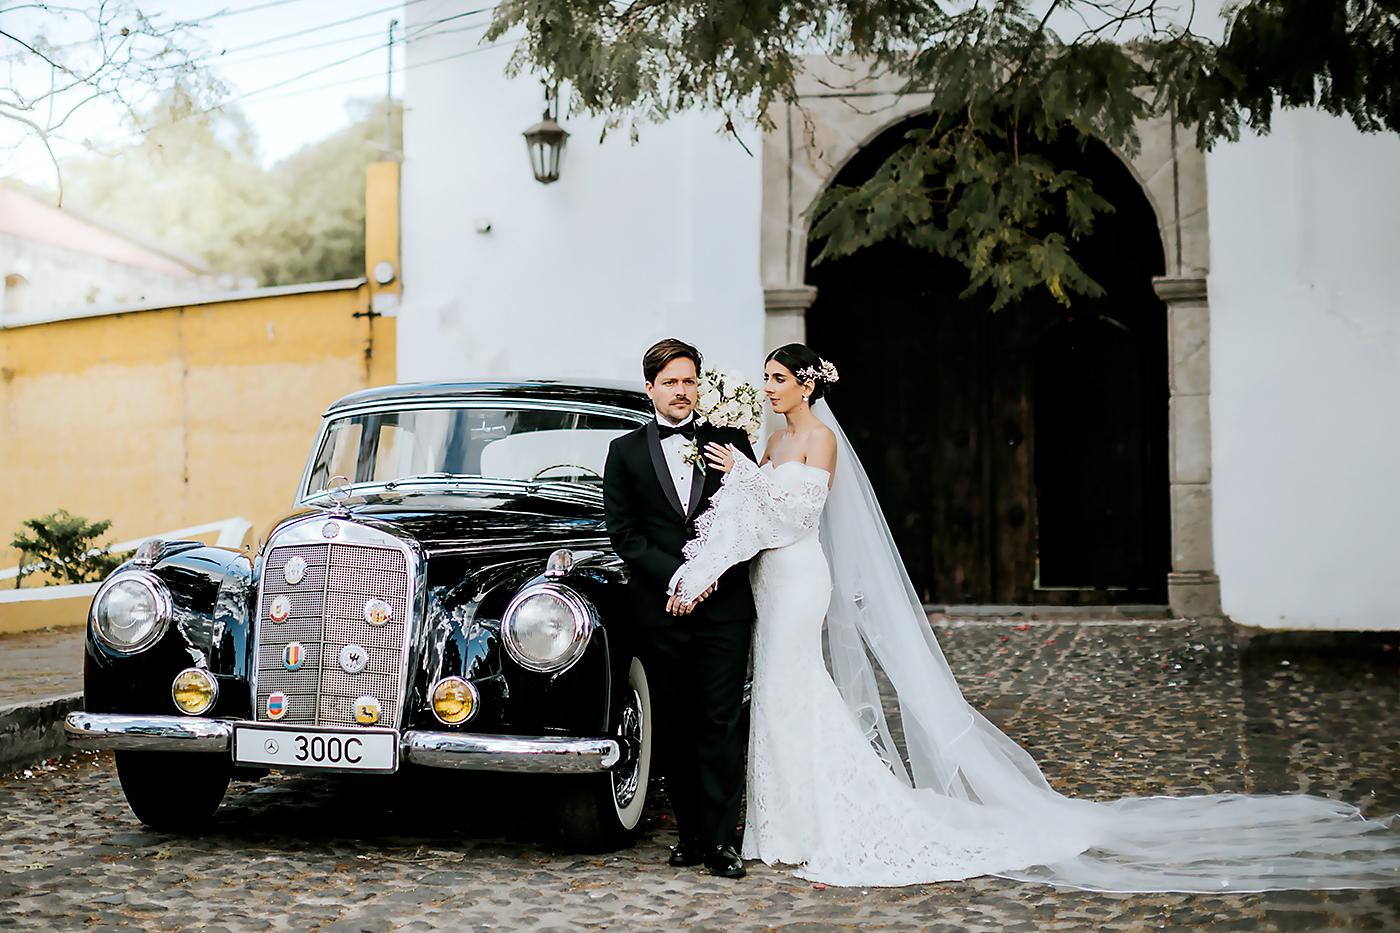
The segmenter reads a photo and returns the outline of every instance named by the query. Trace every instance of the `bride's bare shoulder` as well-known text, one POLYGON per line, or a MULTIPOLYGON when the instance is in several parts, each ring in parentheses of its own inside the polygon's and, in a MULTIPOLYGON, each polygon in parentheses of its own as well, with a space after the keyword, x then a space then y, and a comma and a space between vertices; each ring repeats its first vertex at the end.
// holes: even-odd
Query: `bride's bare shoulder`
POLYGON ((818 423, 806 439, 803 459, 805 463, 833 473, 836 465, 837 445, 835 434, 827 425, 818 423))
POLYGON ((760 460, 760 465, 767 463, 771 460, 774 450, 777 445, 781 432, 773 432, 767 439, 763 453, 760 460))

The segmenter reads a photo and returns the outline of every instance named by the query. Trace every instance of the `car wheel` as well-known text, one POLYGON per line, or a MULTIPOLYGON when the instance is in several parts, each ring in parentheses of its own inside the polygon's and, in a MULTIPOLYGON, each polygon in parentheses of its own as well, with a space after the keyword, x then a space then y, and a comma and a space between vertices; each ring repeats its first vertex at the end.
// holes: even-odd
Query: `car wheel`
POLYGON ((117 751, 115 755, 118 775, 127 802, 138 820, 152 829, 168 832, 182 832, 197 829, 210 823, 223 798, 231 777, 230 763, 225 755, 179 752, 117 751))
POLYGON ((580 851, 607 851, 627 845, 636 835, 640 826, 650 784, 653 747, 653 721, 651 695, 644 666, 634 657, 630 663, 622 704, 614 725, 614 734, 623 748, 623 759, 609 772, 571 781, 574 785, 564 796, 560 814, 560 827, 565 840, 571 847, 580 851))

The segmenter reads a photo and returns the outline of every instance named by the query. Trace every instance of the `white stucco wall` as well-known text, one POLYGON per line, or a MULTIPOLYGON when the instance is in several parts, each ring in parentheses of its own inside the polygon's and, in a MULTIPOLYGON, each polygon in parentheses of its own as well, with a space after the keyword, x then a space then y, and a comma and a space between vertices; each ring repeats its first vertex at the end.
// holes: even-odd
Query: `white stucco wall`
MULTIPOLYGON (((544 101, 539 81, 502 76, 509 49, 501 48, 409 71, 406 88, 405 159, 402 185, 404 302, 399 313, 399 379, 406 381, 445 378, 592 376, 641 380, 640 355, 654 340, 671 335, 695 342, 711 362, 755 376, 761 371, 763 307, 758 272, 759 159, 715 133, 720 118, 703 114, 643 130, 637 146, 621 131, 599 144, 600 122, 562 113, 559 120, 571 134, 558 183, 544 186, 533 179, 521 132, 540 117, 544 101), (474 232, 478 220, 490 221, 490 234, 474 232)), ((409 66, 474 47, 480 33, 472 32, 411 44, 409 66)), ((410 18, 424 23, 452 13, 451 4, 429 3, 410 8, 410 18)))
POLYGON ((1220 147, 1208 156, 1211 264, 1213 468, 1215 553, 1225 612, 1239 622, 1260 626, 1322 628, 1400 628, 1400 366, 1400 306, 1395 279, 1400 256, 1400 138, 1359 134, 1348 123, 1316 112, 1279 113, 1272 135, 1220 147))
MULTIPOLYGON (((1273 135, 1220 146, 1207 156, 1210 252, 1213 538, 1225 612, 1241 623, 1271 627, 1400 628, 1400 589, 1392 583, 1400 557, 1400 309, 1393 283, 1400 250, 1400 139, 1360 135, 1346 122, 1312 112, 1279 114, 1273 135)), ((716 132, 720 120, 704 114, 645 129, 639 146, 618 132, 599 144, 600 124, 565 113, 560 120, 572 133, 560 182, 546 187, 532 180, 520 131, 537 119, 544 101, 538 81, 503 77, 507 48, 413 68, 407 81, 403 191, 403 304, 399 314, 399 379, 590 376, 639 380, 640 352, 656 338, 674 335, 697 342, 713 363, 757 376, 763 351, 763 308, 758 269, 761 165, 716 132), (490 221, 490 234, 475 233, 478 220, 490 221)), ((415 41, 409 48, 410 66, 473 49, 479 32, 415 41)), ((455 12, 449 2, 411 7, 409 28, 455 12)))

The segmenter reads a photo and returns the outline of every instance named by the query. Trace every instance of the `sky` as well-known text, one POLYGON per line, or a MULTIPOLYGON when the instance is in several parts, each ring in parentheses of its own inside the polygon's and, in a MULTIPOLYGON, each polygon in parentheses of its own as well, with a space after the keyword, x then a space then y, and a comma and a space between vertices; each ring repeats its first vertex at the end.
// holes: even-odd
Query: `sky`
MULTIPOLYGON (((230 94, 258 132, 260 159, 268 165, 347 124, 347 102, 385 94, 389 63, 388 32, 391 19, 405 20, 404 7, 424 0, 208 0, 129 0, 130 6, 158 21, 180 20, 193 23, 207 53, 199 56, 229 87, 230 94)), ((59 158, 85 152, 84 139, 110 151, 132 138, 132 129, 119 108, 99 100, 79 108, 53 145, 59 158)), ((43 144, 12 121, 0 119, 0 178, 11 176, 38 184, 50 184, 54 172, 43 144)), ((30 9, 20 0, 0 0, 0 29, 27 41, 43 29, 55 43, 91 37, 91 25, 74 17, 65 22, 52 12, 30 9)), ((394 56, 393 91, 397 98, 414 73, 402 67, 414 35, 452 31, 482 34, 489 21, 491 0, 464 0, 450 22, 415 27, 412 35, 398 28, 394 56)), ((30 93, 48 81, 49 68, 4 36, 0 36, 0 93, 14 87, 30 93)), ((61 110, 82 100, 80 88, 62 97, 61 110)))

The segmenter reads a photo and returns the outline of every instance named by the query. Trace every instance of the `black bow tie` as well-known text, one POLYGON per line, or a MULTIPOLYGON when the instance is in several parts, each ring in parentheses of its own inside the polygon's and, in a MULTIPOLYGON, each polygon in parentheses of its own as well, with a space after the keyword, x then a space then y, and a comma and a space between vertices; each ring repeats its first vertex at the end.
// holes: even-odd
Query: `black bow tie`
POLYGON ((659 437, 663 441, 670 437, 678 434, 683 436, 687 439, 693 441, 696 433, 694 420, 692 420, 680 426, 673 426, 658 422, 659 437))

